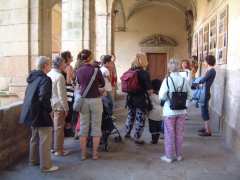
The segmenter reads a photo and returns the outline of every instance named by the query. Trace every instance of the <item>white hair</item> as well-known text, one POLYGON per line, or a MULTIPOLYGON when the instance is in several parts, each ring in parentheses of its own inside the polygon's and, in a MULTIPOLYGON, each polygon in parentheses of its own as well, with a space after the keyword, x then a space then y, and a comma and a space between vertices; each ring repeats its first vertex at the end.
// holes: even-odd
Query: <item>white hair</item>
POLYGON ((179 61, 176 59, 170 59, 168 63, 168 68, 169 72, 178 72, 179 70, 179 61))
POLYGON ((61 65, 65 60, 60 56, 58 56, 58 55, 54 57, 52 63, 53 68, 59 69, 61 65))
POLYGON ((39 56, 38 58, 37 56, 36 65, 36 69, 39 70, 43 70, 46 64, 49 64, 50 60, 51 59, 45 56, 39 56))

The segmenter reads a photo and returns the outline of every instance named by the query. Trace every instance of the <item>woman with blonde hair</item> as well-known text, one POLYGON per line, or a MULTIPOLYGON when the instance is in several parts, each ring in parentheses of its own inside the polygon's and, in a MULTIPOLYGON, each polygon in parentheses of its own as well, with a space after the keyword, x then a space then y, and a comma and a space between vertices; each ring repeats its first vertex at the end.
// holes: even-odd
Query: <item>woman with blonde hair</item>
POLYGON ((130 138, 131 136, 131 131, 133 127, 134 121, 136 121, 134 139, 135 143, 140 145, 144 144, 144 142, 141 138, 144 129, 146 116, 147 112, 151 110, 152 108, 149 98, 148 92, 150 91, 151 87, 150 77, 148 72, 146 71, 148 64, 148 62, 145 54, 137 54, 132 64, 131 70, 137 71, 137 75, 140 89, 135 92, 128 92, 127 96, 127 100, 126 104, 128 108, 128 116, 125 125, 126 131, 125 138, 130 138))

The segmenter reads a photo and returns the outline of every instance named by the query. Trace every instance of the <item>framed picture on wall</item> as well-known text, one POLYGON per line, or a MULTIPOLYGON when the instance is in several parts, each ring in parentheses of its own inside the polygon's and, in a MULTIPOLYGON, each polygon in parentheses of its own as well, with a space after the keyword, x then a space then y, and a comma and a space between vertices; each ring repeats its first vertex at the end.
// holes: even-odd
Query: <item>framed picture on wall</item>
POLYGON ((203 57, 203 29, 202 27, 199 31, 198 36, 198 59, 199 61, 203 61, 204 60, 203 57))
POLYGON ((198 34, 196 31, 193 36, 192 47, 192 56, 198 56, 198 34))
POLYGON ((217 16, 215 16, 210 20, 209 27, 209 54, 212 55, 216 56, 216 51, 217 53, 216 49, 217 43, 217 16))
POLYGON ((219 21, 218 28, 218 40, 217 49, 218 47, 217 56, 217 64, 226 64, 227 62, 227 56, 228 38, 228 6, 226 6, 218 15, 218 23, 219 21))
POLYGON ((208 23, 204 26, 203 33, 203 58, 204 60, 206 56, 207 56, 209 52, 209 23, 208 23))

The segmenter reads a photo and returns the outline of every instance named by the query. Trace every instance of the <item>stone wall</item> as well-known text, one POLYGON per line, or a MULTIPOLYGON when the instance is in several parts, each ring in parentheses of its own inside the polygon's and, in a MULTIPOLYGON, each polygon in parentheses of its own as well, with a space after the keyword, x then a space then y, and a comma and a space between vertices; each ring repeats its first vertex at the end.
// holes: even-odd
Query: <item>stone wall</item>
POLYGON ((7 106, 0 108, 0 161, 0 169, 6 168, 7 167, 14 163, 18 160, 25 156, 28 151, 28 146, 30 134, 30 130, 22 125, 18 124, 21 106, 21 102, 14 104, 10 106, 7 106))
MULTIPOLYGON (((145 8, 136 14, 130 19, 126 23, 126 31, 120 32, 115 32, 115 52, 117 60, 116 63, 119 76, 123 74, 130 66, 133 60, 135 55, 139 52, 143 52, 143 48, 140 47, 139 43, 145 38, 154 34, 161 34, 173 38, 178 44, 178 46, 173 48, 170 53, 167 49, 168 57, 176 57, 180 59, 184 59, 188 58, 188 54, 187 35, 185 27, 185 19, 184 14, 178 11, 171 7, 165 6, 151 6, 145 8)), ((154 53, 162 53, 162 50, 157 50, 162 47, 152 48, 151 46, 148 50, 144 50, 144 52, 154 53)), ((124 1, 124 5, 131 5, 124 1)), ((129 9, 126 6, 125 9, 129 9)), ((125 12, 128 14, 128 11, 125 12)))

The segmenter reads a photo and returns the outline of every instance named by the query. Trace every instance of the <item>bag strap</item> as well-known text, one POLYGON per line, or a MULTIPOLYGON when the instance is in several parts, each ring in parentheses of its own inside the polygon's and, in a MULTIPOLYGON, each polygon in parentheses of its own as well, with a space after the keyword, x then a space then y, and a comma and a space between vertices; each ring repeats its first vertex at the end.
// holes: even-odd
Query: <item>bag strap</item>
POLYGON ((93 75, 92 75, 91 79, 88 84, 88 85, 84 91, 82 97, 85 98, 89 91, 93 83, 96 78, 97 72, 98 72, 98 68, 95 68, 94 71, 93 75))
POLYGON ((183 84, 182 82, 181 93, 183 90, 184 85, 185 83, 185 78, 183 78, 183 84))
POLYGON ((177 90, 173 80, 171 76, 168 77, 171 79, 174 89, 175 92, 177 92, 177 90))

